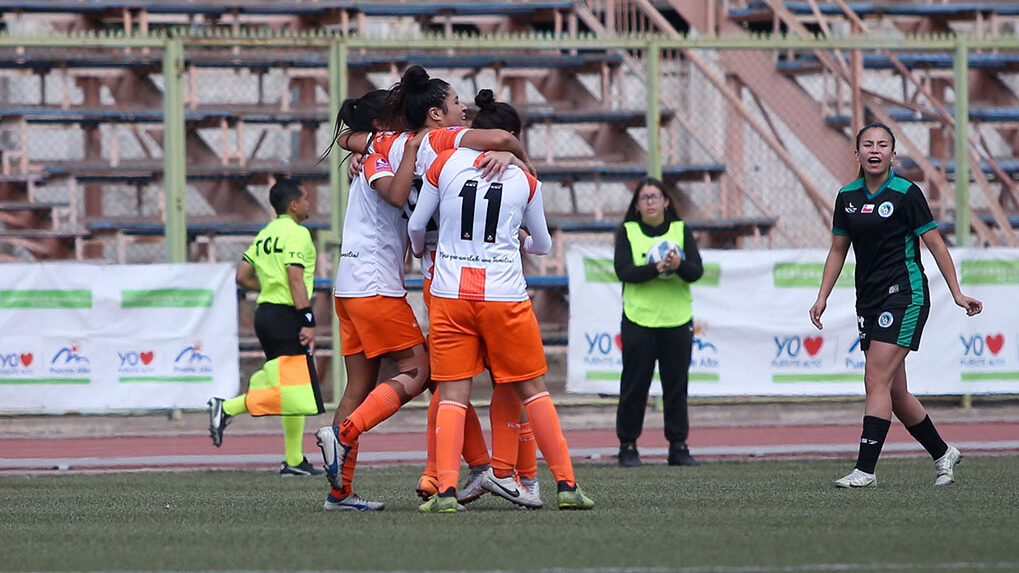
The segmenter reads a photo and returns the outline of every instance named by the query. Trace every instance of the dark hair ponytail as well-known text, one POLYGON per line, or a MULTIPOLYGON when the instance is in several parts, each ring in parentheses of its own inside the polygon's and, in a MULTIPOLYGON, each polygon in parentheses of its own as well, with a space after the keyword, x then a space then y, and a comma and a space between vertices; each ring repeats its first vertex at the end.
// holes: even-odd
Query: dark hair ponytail
POLYGON ((448 95, 450 86, 447 82, 438 78, 431 78, 423 67, 419 65, 413 65, 406 69, 400 81, 389 90, 387 104, 392 117, 402 117, 408 130, 417 131, 426 125, 428 110, 432 108, 441 108, 444 114, 447 110, 445 99, 448 95))
POLYGON ((519 137, 522 130, 522 121, 517 111, 509 104, 495 101, 494 92, 489 89, 481 89, 475 97, 475 103, 479 110, 472 122, 472 127, 482 129, 502 129, 519 137))
POLYGON ((385 104, 388 92, 384 90, 374 90, 358 98, 349 98, 343 101, 335 121, 332 139, 329 146, 319 158, 319 162, 325 161, 341 134, 352 131, 372 133, 376 132, 375 121, 383 121, 386 108, 385 104))

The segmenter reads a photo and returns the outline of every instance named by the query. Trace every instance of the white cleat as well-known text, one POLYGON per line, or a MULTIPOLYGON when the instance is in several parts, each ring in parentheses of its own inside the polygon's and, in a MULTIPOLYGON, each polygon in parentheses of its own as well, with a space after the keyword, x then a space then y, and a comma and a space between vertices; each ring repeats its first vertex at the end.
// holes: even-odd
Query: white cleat
POLYGON ((534 509, 544 507, 540 498, 532 494, 529 490, 525 488, 512 476, 501 478, 496 477, 490 467, 483 476, 482 487, 486 490, 515 504, 534 509))
POLYGON ((323 505, 323 510, 328 511, 380 511, 385 509, 384 503, 380 502, 365 500, 355 493, 352 493, 343 498, 336 498, 329 494, 323 505))
POLYGON ((486 473, 491 467, 486 465, 484 466, 478 466, 477 469, 472 468, 463 486, 458 489, 457 494, 457 501, 462 504, 467 504, 476 500, 484 494, 485 490, 482 486, 483 480, 486 473))
POLYGON ((316 432, 317 444, 322 452, 326 476, 331 486, 336 489, 342 489, 342 478, 341 471, 347 455, 351 448, 341 443, 337 437, 333 426, 320 427, 316 432))
POLYGON ((962 454, 957 448, 949 444, 948 449, 942 457, 935 461, 937 476, 934 485, 938 486, 951 485, 954 481, 954 467, 962 460, 962 454))
POLYGON ((833 482, 835 486, 841 488, 853 488, 876 487, 877 483, 876 475, 871 473, 864 472, 854 467, 853 472, 833 482))

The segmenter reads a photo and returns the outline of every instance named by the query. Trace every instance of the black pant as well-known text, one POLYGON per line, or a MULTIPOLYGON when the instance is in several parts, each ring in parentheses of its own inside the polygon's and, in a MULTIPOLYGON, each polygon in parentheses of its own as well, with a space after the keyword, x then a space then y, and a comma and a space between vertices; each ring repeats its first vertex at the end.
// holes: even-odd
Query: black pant
POLYGON ((255 333, 265 354, 267 362, 281 356, 290 356, 306 354, 308 349, 300 343, 299 335, 302 324, 301 317, 294 306, 269 303, 262 303, 257 306, 254 317, 255 333))
POLYGON ((677 327, 659 328, 642 327, 623 316, 621 327, 622 357, 623 364, 620 385, 620 394, 616 419, 617 436, 621 442, 635 442, 641 433, 648 399, 649 389, 657 360, 663 390, 665 434, 670 443, 686 441, 689 431, 688 408, 688 371, 691 358, 693 335, 693 320, 677 327))

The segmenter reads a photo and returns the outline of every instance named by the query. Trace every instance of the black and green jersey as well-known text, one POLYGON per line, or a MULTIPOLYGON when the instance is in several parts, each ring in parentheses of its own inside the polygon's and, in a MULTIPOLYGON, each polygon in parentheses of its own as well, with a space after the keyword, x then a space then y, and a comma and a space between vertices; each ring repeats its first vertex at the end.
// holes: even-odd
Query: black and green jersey
POLYGON ((856 277, 857 313, 863 315, 884 308, 903 308, 911 305, 930 306, 929 287, 920 261, 919 236, 937 226, 922 191, 914 183, 891 172, 883 185, 873 194, 869 193, 862 177, 842 188, 836 198, 833 216, 833 233, 850 237, 856 258, 856 277))
POLYGON ((316 251, 309 230, 295 221, 290 215, 280 215, 259 232, 255 240, 245 252, 243 258, 254 266, 261 288, 257 302, 287 305, 294 305, 286 268, 291 265, 303 267, 303 277, 307 293, 310 298, 312 291, 316 259, 316 251))

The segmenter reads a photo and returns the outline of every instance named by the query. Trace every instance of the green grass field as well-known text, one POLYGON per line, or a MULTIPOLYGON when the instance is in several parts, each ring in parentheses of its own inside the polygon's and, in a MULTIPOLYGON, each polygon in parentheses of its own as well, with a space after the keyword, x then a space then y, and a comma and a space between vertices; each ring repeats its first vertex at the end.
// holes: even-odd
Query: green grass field
MULTIPOLYGON (((622 572, 681 571, 689 572, 1019 570, 1019 456, 968 456, 957 470, 957 484, 935 490, 930 459, 884 459, 879 466, 880 488, 850 491, 831 488, 830 482, 850 468, 847 460, 716 462, 697 468, 674 468, 659 464, 633 469, 587 464, 577 465, 578 480, 599 505, 591 512, 523 511, 488 495, 457 515, 420 515, 413 492, 420 466, 361 468, 357 488, 363 496, 387 501, 387 510, 375 513, 321 512, 327 482, 320 478, 281 478, 271 472, 234 471, 44 476, 3 476, 0 480, 0 569, 7 571, 40 570, 310 570, 461 571, 584 570, 622 572)), ((553 481, 543 466, 544 501, 554 503, 553 481)))

